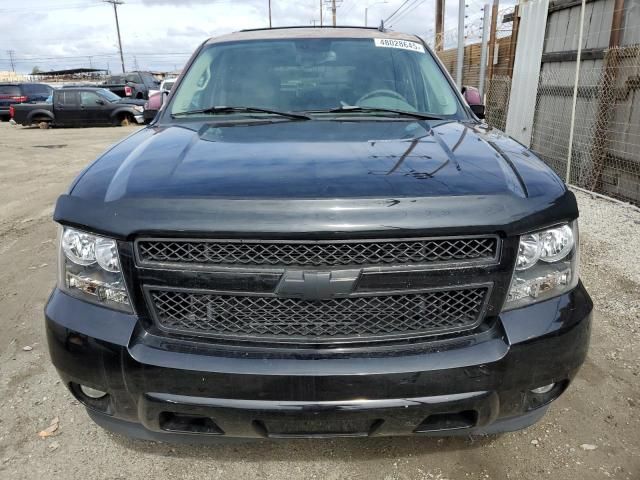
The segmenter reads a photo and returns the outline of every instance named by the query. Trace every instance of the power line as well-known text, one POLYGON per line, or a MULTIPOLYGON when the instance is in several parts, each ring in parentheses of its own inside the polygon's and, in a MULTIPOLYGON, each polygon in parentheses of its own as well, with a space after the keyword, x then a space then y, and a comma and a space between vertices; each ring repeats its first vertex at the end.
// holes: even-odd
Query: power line
POLYGON ((405 0, 391 15, 384 20, 384 22, 385 24, 389 22, 389 20, 401 10, 410 0, 405 0))
POLYGON ((395 25, 398 22, 403 19, 411 12, 416 9, 419 5, 423 4, 426 0, 414 0, 414 4, 410 5, 393 20, 393 23, 389 24, 389 26, 395 25))

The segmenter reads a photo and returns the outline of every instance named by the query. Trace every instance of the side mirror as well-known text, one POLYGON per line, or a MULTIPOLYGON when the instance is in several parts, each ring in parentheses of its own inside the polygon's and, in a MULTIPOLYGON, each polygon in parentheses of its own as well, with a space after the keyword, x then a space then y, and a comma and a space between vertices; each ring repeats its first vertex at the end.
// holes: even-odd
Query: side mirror
POLYGON ((462 89, 462 93, 464 97, 474 114, 480 119, 485 119, 485 106, 479 91, 477 88, 469 86, 464 86, 462 89))
POLYGON ((105 104, 104 100, 98 99, 96 100, 96 104, 101 105, 105 105, 105 104))
POLYGON ((164 90, 161 93, 161 105, 162 107, 165 103, 167 98, 168 98, 169 92, 170 91, 164 90))
POLYGON ((477 105, 470 105, 470 107, 474 114, 480 119, 485 119, 485 105, 479 104, 475 104, 477 105))

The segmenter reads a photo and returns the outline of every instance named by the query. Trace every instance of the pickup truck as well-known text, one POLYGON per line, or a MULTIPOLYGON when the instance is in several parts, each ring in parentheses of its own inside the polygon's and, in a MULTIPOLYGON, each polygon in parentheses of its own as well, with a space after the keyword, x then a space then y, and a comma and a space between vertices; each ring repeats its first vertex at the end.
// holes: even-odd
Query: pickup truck
POLYGON ((99 126, 126 125, 132 123, 143 123, 143 100, 122 99, 110 91, 103 88, 87 87, 70 87, 53 91, 52 103, 19 104, 11 106, 10 113, 12 118, 15 123, 27 126, 34 124, 40 124, 44 126, 99 126))
POLYGON ((579 277, 578 209, 574 194, 534 153, 479 119, 436 57, 420 37, 378 29, 321 27, 243 31, 211 39, 200 45, 153 122, 116 144, 85 169, 57 201, 53 218, 60 226, 59 280, 44 309, 50 356, 66 387, 85 406, 91 418, 106 429, 149 440, 207 442, 233 437, 278 438, 407 435, 478 435, 517 430, 535 423, 569 387, 587 356, 593 304, 579 277))
POLYGON ((142 71, 135 71, 124 74, 110 75, 103 86, 121 97, 126 97, 138 99, 149 99, 150 90, 159 90, 160 83, 151 73, 142 71))

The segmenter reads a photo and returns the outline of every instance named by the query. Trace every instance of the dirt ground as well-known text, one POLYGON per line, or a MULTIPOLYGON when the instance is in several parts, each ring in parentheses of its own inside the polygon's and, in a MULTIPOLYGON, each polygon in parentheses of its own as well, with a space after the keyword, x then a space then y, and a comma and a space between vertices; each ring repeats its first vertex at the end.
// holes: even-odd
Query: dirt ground
POLYGON ((138 127, 42 130, 0 125, 0 479, 113 479, 218 478, 421 479, 640 479, 640 226, 639 211, 578 192, 581 211, 582 277, 596 304, 592 344, 588 360, 568 392, 554 404, 545 418, 531 429, 511 434, 475 439, 386 438, 263 442, 211 447, 176 446, 131 440, 108 433, 91 423, 84 410, 63 387, 49 361, 43 326, 43 307, 56 279, 56 227, 50 219, 55 200, 79 171, 109 145, 138 127), (60 420, 56 435, 43 439, 37 435, 56 417, 60 420))

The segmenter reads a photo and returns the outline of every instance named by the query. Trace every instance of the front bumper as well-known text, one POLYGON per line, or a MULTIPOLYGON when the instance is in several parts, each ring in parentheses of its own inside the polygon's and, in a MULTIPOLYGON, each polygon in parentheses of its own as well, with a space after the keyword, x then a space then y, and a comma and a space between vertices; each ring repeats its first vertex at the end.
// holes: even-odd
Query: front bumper
POLYGON ((260 438, 401 435, 424 434, 435 435, 492 433, 525 427, 541 418, 549 403, 564 391, 585 359, 589 343, 592 303, 581 283, 573 292, 541 303, 501 314, 490 330, 472 336, 376 351, 307 351, 301 352, 241 350, 151 335, 142 328, 135 317, 82 302, 55 290, 46 307, 47 334, 52 360, 66 384, 89 409, 93 420, 109 429, 146 439, 176 441, 203 441, 225 437, 251 437, 260 438), (78 393, 77 383, 109 392, 108 401, 93 403, 78 393), (534 395, 529 390, 553 383, 557 384, 548 394, 534 395))
POLYGON ((134 117, 135 121, 139 124, 143 124, 145 123, 144 114, 140 114, 138 115, 134 115, 134 117))

